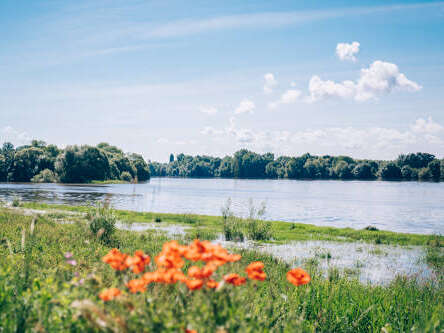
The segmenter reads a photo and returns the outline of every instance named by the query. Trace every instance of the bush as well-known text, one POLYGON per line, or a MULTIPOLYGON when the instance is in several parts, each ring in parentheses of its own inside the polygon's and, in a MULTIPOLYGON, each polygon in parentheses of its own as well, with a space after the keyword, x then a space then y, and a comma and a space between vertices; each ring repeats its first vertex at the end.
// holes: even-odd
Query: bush
POLYGON ((14 197, 12 203, 12 207, 19 207, 21 204, 20 199, 18 197, 14 197))
POLYGON ((231 201, 229 198, 226 204, 222 209, 223 223, 223 229, 226 240, 240 241, 244 241, 245 237, 251 240, 269 240, 273 238, 272 226, 272 222, 261 220, 264 216, 266 207, 263 202, 258 210, 254 205, 251 199, 249 203, 249 215, 247 219, 243 219, 235 216, 231 210, 231 201))
POLYGON ((112 238, 115 231, 115 226, 117 219, 112 209, 110 209, 108 203, 101 204, 100 202, 98 205, 90 209, 87 214, 87 218, 89 221, 89 226, 92 233, 100 240, 106 244, 111 244, 113 240, 112 238))
POLYGON ((57 181, 57 177, 54 173, 54 172, 48 169, 44 169, 46 170, 43 170, 38 174, 31 178, 31 181, 35 183, 56 183, 57 181))
POLYGON ((124 181, 131 182, 133 179, 131 175, 128 171, 123 171, 120 176, 120 179, 124 181))

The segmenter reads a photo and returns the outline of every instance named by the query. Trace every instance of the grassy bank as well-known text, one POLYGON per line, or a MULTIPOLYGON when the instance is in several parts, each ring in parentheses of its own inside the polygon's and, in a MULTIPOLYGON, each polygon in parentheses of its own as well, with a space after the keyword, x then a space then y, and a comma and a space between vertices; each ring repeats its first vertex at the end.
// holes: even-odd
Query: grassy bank
MULTIPOLYGON (((59 224, 59 219, 67 216, 59 211, 87 212, 85 207, 50 206, 58 209, 39 217, 25 216, 22 211, 0 208, 0 327, 4 332, 23 331, 47 331, 182 332, 190 328, 202 332, 246 332, 281 331, 285 332, 306 331, 380 332, 382 328, 389 332, 409 331, 424 332, 440 332, 444 327, 444 285, 442 277, 430 282, 420 283, 414 279, 400 277, 386 287, 364 285, 355 280, 346 278, 333 269, 325 279, 315 266, 305 265, 313 280, 308 285, 296 287, 286 281, 285 276, 290 266, 270 256, 253 251, 241 251, 241 261, 224 266, 218 276, 233 271, 242 273, 245 266, 252 261, 264 261, 267 280, 263 282, 254 282, 238 287, 228 285, 219 290, 189 290, 181 284, 169 285, 150 284, 144 293, 132 294, 123 286, 123 296, 106 303, 98 298, 99 291, 109 287, 122 287, 127 276, 115 272, 100 260, 114 245, 127 254, 140 249, 154 257, 167 239, 164 234, 150 231, 140 233, 116 230, 109 246, 91 232, 84 216, 70 215, 71 224, 59 224), (63 256, 68 252, 72 253, 71 264, 63 256)), ((137 213, 116 211, 118 218, 141 222, 150 222, 157 217, 164 223, 198 224, 202 227, 215 228, 216 217, 137 213)), ((27 204, 24 206, 43 209, 47 205, 27 204)), ((417 236, 406 240, 418 243, 421 238, 417 236)), ((328 230, 321 229, 317 232, 327 235, 328 230)), ((318 227, 307 226, 308 230, 317 230, 318 227)), ((436 264, 441 267, 442 261, 437 260, 436 264)))
MULTIPOLYGON (((325 227, 299 223, 291 223, 279 221, 272 221, 273 237, 275 242, 285 242, 295 240, 325 240, 345 242, 358 241, 369 242, 379 244, 408 245, 435 245, 444 246, 444 236, 436 235, 428 235, 401 233, 392 232, 388 231, 344 228, 325 227)), ((204 215, 188 214, 172 214, 145 212, 138 212, 123 210, 116 210, 115 212, 118 219, 125 222, 149 223, 155 221, 165 224, 177 224, 184 225, 208 236, 223 232, 223 226, 221 222, 221 217, 204 215)), ((88 206, 78 206, 56 205, 40 203, 29 202, 20 204, 23 208, 27 208, 41 210, 52 210, 77 212, 84 213, 88 211, 88 206)))

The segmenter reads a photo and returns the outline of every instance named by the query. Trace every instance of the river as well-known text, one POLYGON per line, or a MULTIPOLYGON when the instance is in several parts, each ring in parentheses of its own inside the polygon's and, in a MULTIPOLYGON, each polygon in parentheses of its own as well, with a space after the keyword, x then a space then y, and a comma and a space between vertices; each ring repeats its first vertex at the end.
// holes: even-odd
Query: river
POLYGON ((218 179, 152 178, 148 183, 138 184, 85 185, 63 184, 22 184, 0 183, 0 201, 10 201, 17 196, 20 200, 79 205, 106 199, 110 201, 113 207, 126 210, 178 213, 191 213, 213 215, 220 215, 222 207, 229 197, 232 201, 232 208, 238 215, 245 216, 248 212, 248 203, 251 198, 256 206, 265 201, 266 207, 265 219, 306 223, 324 226, 362 228, 371 225, 379 229, 401 232, 431 234, 444 234, 444 183, 368 181, 325 181, 218 179))

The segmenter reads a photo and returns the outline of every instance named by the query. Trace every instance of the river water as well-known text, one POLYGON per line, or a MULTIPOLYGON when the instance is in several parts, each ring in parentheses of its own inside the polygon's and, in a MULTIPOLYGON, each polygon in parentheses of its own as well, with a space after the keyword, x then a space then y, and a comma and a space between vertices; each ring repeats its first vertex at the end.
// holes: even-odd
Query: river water
POLYGON ((248 214, 248 203, 251 198, 256 206, 265 201, 266 207, 265 219, 314 224, 323 226, 361 228, 371 225, 383 230, 402 232, 430 234, 444 234, 444 183, 412 182, 351 181, 250 180, 228 179, 152 178, 148 183, 138 184, 87 185, 59 184, 0 184, 0 201, 11 201, 15 196, 24 201, 32 201, 78 205, 90 203, 101 200, 109 200, 115 208, 142 211, 220 215, 222 206, 231 197, 233 211, 242 216, 248 214))

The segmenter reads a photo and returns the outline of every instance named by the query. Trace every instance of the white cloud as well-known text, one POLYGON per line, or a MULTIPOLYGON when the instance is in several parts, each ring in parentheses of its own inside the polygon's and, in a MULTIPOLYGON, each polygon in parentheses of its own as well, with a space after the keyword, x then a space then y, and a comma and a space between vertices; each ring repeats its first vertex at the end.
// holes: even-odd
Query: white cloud
POLYGON ((355 62, 357 60, 355 56, 359 53, 360 43, 355 41, 350 44, 348 43, 338 43, 336 47, 336 54, 339 58, 340 60, 344 61, 346 60, 355 62))
POLYGON ((297 155, 308 151, 314 154, 349 155, 362 158, 395 158, 398 154, 410 151, 425 151, 433 153, 440 152, 444 139, 444 127, 432 121, 419 118, 409 127, 405 131, 393 128, 379 127, 356 128, 352 127, 333 127, 313 129, 292 132, 283 130, 256 130, 249 128, 237 128, 233 120, 228 128, 219 131, 212 129, 222 135, 226 135, 227 139, 231 137, 238 146, 261 152, 269 151, 280 154, 297 155))
POLYGON ((279 105, 284 104, 290 104, 294 103, 298 100, 302 93, 300 90, 294 89, 290 89, 283 93, 279 100, 275 101, 276 102, 269 103, 269 108, 274 109, 278 107, 279 105))
POLYGON ((204 135, 219 135, 224 133, 224 131, 222 130, 217 130, 214 128, 210 126, 207 126, 202 129, 200 133, 204 135))
POLYGON ((411 127, 412 131, 416 133, 421 133, 430 134, 428 135, 444 132, 444 127, 437 123, 433 121, 431 117, 429 115, 428 119, 418 118, 415 122, 411 127))
POLYGON ((18 146, 28 144, 31 142, 31 138, 28 134, 27 132, 17 130, 10 126, 7 126, 0 129, 0 143, 2 144, 6 142, 10 142, 15 145, 18 146))
POLYGON ((199 109, 200 112, 210 115, 213 115, 217 113, 218 111, 218 109, 212 106, 201 106, 199 109))
POLYGON ((157 143, 162 144, 168 143, 169 141, 168 139, 164 138, 158 138, 157 141, 157 143))
POLYGON ((277 85, 277 82, 273 74, 272 73, 268 73, 264 75, 265 83, 263 89, 266 94, 268 94, 272 93, 273 89, 273 87, 277 85))
POLYGON ((376 98, 381 95, 388 94, 395 90, 401 90, 413 92, 419 91, 422 87, 415 82, 408 79, 404 74, 399 72, 398 66, 392 63, 385 62, 377 60, 373 62, 369 67, 361 69, 360 76, 356 82, 348 80, 341 83, 337 83, 329 80, 325 81, 318 76, 313 76, 309 83, 309 96, 308 101, 312 102, 324 99, 328 97, 338 97, 346 99, 353 99, 357 101, 365 101, 376 98))
POLYGON ((245 99, 241 101, 239 105, 235 110, 235 114, 250 113, 250 114, 254 113, 255 106, 254 102, 248 99, 245 99))

